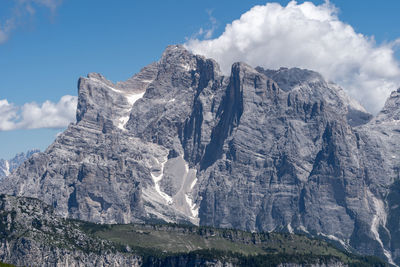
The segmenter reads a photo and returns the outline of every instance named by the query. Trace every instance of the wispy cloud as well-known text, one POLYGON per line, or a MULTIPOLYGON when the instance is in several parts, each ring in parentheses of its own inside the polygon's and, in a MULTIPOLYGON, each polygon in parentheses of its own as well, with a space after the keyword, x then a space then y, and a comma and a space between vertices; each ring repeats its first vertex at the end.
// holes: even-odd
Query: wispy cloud
POLYGON ((315 70, 323 74, 326 78, 339 84, 352 96, 358 100, 371 112, 376 113, 383 105, 390 92, 400 86, 400 70, 399 63, 394 56, 395 47, 399 45, 399 40, 379 45, 375 41, 373 37, 369 37, 356 32, 351 26, 341 21, 337 15, 337 8, 328 1, 320 5, 315 5, 309 1, 299 4, 295 1, 291 1, 286 7, 276 3, 267 3, 266 5, 256 6, 225 27, 225 31, 218 37, 214 39, 209 39, 196 36, 186 43, 187 48, 196 53, 216 59, 221 65, 222 70, 228 74, 231 64, 238 61, 243 61, 254 66, 259 66, 276 69, 280 67, 300 67, 315 70))
POLYGON ((4 18, 4 21, 0 21, 0 44, 1 44, 7 41, 12 33, 14 31, 20 26, 22 25, 36 14, 36 8, 46 8, 50 11, 52 16, 54 16, 57 8, 62 2, 62 0, 11 0, 15 3, 8 17, 4 18))
POLYGON ((6 99, 0 100, 0 131, 6 131, 20 129, 51 128, 64 128, 70 123, 75 121, 75 117, 77 104, 77 96, 64 95, 56 104, 50 101, 46 101, 40 105, 34 102, 25 104, 22 106, 17 106, 12 103, 9 103, 6 99))
POLYGON ((216 19, 213 15, 213 10, 209 9, 211 10, 206 10, 207 14, 208 14, 209 24, 205 27, 201 27, 197 33, 193 36, 191 38, 187 38, 187 40, 190 39, 208 39, 212 38, 213 35, 218 26, 218 23, 216 19))

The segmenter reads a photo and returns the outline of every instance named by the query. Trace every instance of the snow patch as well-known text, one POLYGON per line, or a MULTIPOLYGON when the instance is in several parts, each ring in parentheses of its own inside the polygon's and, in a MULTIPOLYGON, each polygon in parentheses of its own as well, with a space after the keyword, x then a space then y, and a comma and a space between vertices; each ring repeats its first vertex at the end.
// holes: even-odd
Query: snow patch
POLYGON ((382 241, 379 234, 379 226, 381 225, 385 228, 387 217, 383 201, 375 197, 372 192, 368 191, 368 194, 372 201, 373 206, 375 213, 372 220, 371 227, 371 231, 374 236, 376 241, 380 244, 383 250, 384 254, 388 260, 389 263, 395 265, 395 264, 392 258, 390 251, 386 250, 382 241))
MULTIPOLYGON (((192 182, 190 184, 189 188, 186 189, 185 198, 186 202, 188 205, 193 218, 196 220, 194 221, 198 221, 199 207, 196 207, 196 206, 195 202, 194 204, 191 197, 192 191, 198 180, 196 176, 196 170, 192 170, 193 172, 194 178, 192 182)), ((189 165, 185 160, 185 166, 186 176, 185 180, 189 178, 189 174, 190 168, 189 170, 189 165)), ((182 155, 182 159, 184 160, 183 157, 182 155)))
POLYGON ((173 196, 175 208, 180 211, 184 214, 189 218, 191 222, 197 225, 199 224, 199 220, 198 216, 199 212, 199 207, 194 203, 193 194, 193 189, 197 182, 196 171, 195 169, 190 169, 188 164, 182 155, 179 160, 183 164, 180 166, 184 168, 184 172, 182 177, 179 177, 179 179, 181 186, 178 192, 173 196))
POLYGON ((6 176, 10 175, 10 167, 9 162, 7 159, 5 162, 5 167, 4 172, 6 176))
POLYGON ((119 120, 119 123, 117 127, 121 129, 121 130, 125 130, 125 126, 129 119, 129 116, 123 116, 125 117, 121 117, 119 120))
POLYGON ((190 190, 192 190, 196 184, 198 180, 197 177, 196 177, 193 181, 190 186, 190 190))
POLYGON ((187 175, 189 171, 189 166, 187 162, 184 160, 184 156, 182 155, 181 157, 185 163, 185 171, 187 175))
POLYGON ((289 233, 293 234, 294 232, 293 228, 292 227, 290 222, 287 226, 287 228, 289 232, 289 233))
POLYGON ((300 225, 299 228, 300 230, 306 233, 310 233, 309 232, 304 226, 305 225, 300 225))
POLYGON ((136 101, 143 97, 143 96, 145 92, 141 92, 143 93, 133 94, 125 94, 125 98, 126 97, 129 104, 130 104, 130 108, 125 111, 125 114, 128 114, 128 116, 124 116, 119 119, 119 120, 118 128, 125 130, 125 126, 126 124, 129 120, 130 116, 129 116, 132 109, 132 107, 136 101))
POLYGON ((155 80, 151 79, 152 80, 145 79, 141 79, 143 80, 139 80, 143 83, 151 83, 155 80))
POLYGON ((88 79, 97 83, 99 83, 104 86, 107 87, 107 88, 119 93, 123 93, 123 91, 121 91, 113 87, 112 87, 105 83, 105 82, 93 77, 89 77, 88 79))
POLYGON ((190 71, 188 70, 192 69, 190 65, 188 64, 180 64, 179 66, 185 70, 186 71, 190 71))
POLYGON ((193 218, 197 218, 198 216, 199 210, 198 206, 196 209, 196 205, 192 202, 192 199, 187 195, 189 194, 185 194, 185 197, 186 201, 190 208, 191 213, 193 218))
POLYGON ((346 242, 340 239, 333 235, 327 235, 323 233, 318 233, 318 235, 325 237, 331 240, 339 242, 346 250, 350 250, 350 246, 349 246, 348 242, 346 242))
POLYGON ((167 194, 161 191, 159 183, 161 180, 163 176, 164 166, 167 161, 166 159, 165 161, 161 163, 161 165, 160 174, 157 176, 152 173, 151 172, 151 176, 153 180, 155 185, 154 187, 157 193, 165 200, 168 205, 170 205, 173 203, 173 199, 167 194))
MULTIPOLYGON (((120 90, 114 87, 112 87, 108 85, 104 82, 100 80, 93 77, 88 78, 95 82, 99 83, 109 89, 124 96, 126 99, 130 106, 130 107, 124 110, 123 112, 123 116, 118 119, 118 123, 117 127, 122 130, 126 130, 125 127, 126 123, 128 122, 130 113, 135 102, 141 98, 142 98, 145 93, 145 91, 138 93, 131 93, 123 91, 120 90)), ((152 80, 143 80, 142 82, 148 83, 152 82, 152 80)))
MULTIPOLYGON (((191 222, 197 226, 199 223, 199 208, 195 201, 195 194, 193 193, 193 189, 197 183, 196 170, 189 168, 189 164, 185 161, 183 156, 169 159, 166 155, 161 163, 155 158, 153 159, 157 162, 156 166, 160 169, 154 169, 150 174, 154 183, 143 190, 143 197, 152 205, 146 206, 149 214, 151 213, 158 218, 163 219, 168 214, 173 214, 176 218, 180 218, 191 222), (172 196, 165 193, 160 182, 163 179, 164 175, 168 175, 169 181, 174 186, 178 186, 179 189, 172 196)), ((151 166, 155 167, 151 162, 151 166)))
POLYGON ((126 99, 127 97, 128 102, 132 107, 134 103, 141 98, 142 98, 145 92, 140 92, 142 93, 132 94, 126 94, 126 99))

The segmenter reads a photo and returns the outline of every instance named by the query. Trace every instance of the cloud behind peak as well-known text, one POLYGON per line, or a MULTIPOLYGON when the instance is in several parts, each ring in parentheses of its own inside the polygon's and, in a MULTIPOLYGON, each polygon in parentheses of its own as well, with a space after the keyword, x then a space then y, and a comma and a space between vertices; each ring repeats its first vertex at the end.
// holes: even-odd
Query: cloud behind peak
POLYGON ((309 2, 299 4, 295 1, 291 1, 286 7, 276 3, 256 6, 242 15, 239 19, 227 25, 224 32, 218 37, 214 39, 204 40, 193 38, 187 41, 185 46, 195 53, 216 59, 225 73, 229 72, 231 64, 238 61, 243 61, 251 65, 274 69, 281 67, 297 67, 310 69, 320 72, 326 78, 339 84, 353 97, 359 101, 372 113, 379 112, 390 92, 400 86, 400 71, 399 64, 395 58, 394 53, 395 45, 400 41, 377 45, 373 37, 368 37, 354 31, 353 27, 341 21, 337 14, 338 9, 327 1, 319 6, 309 2))

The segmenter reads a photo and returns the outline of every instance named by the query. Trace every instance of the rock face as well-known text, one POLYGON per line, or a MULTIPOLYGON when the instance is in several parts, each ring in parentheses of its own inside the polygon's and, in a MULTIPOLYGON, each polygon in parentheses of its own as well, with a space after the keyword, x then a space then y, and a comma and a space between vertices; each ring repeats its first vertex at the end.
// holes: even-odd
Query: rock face
MULTIPOLYGON (((350 262, 372 266, 387 266, 384 262, 375 260, 375 265, 365 259, 349 254, 344 254, 330 247, 331 252, 340 253, 329 257, 325 251, 321 254, 321 248, 329 249, 324 241, 316 241, 312 246, 313 241, 302 236, 289 235, 285 239, 281 234, 279 240, 280 244, 287 248, 291 246, 305 243, 297 243, 289 244, 294 238, 310 245, 298 255, 295 253, 278 256, 274 253, 247 257, 243 255, 220 251, 200 250, 188 252, 172 253, 163 253, 155 248, 148 250, 142 248, 149 245, 144 238, 136 240, 134 248, 120 243, 115 243, 98 237, 94 233, 98 231, 102 232, 106 229, 112 229, 111 225, 101 226, 81 221, 60 218, 55 215, 52 208, 37 199, 0 195, 0 261, 22 266, 177 266, 260 266, 264 266, 267 261, 283 262, 279 266, 295 267, 299 266, 328 267, 348 266, 344 262, 350 262), (311 251, 310 247, 318 250, 317 254, 303 254, 311 251), (346 255, 346 259, 340 258, 339 254, 346 255), (303 262, 301 264, 289 262, 303 262)), ((183 236, 188 237, 196 235, 198 241, 205 237, 198 234, 200 228, 191 229, 194 233, 184 233, 189 228, 173 229, 168 232, 181 231, 176 235, 180 240, 183 236)), ((252 234, 247 235, 240 231, 231 231, 231 239, 237 239, 238 246, 245 235, 251 239, 252 234)), ((223 231, 212 228, 208 228, 210 232, 222 235, 223 231)), ((146 225, 150 228, 156 227, 167 228, 172 226, 146 225)), ((254 239, 264 243, 269 238, 260 239, 253 235, 254 239)), ((165 230, 156 230, 158 239, 165 230)), ((119 233, 114 236, 118 239, 119 233)), ((126 232, 134 231, 132 228, 126 232)), ((132 224, 127 227, 134 227, 132 224)))
POLYGON ((276 71, 253 68, 243 63, 234 63, 229 78, 222 75, 216 62, 190 53, 180 46, 169 46, 158 62, 150 65, 126 82, 114 84, 98 74, 90 74, 78 82, 79 96, 76 123, 69 126, 44 153, 37 153, 0 184, 1 192, 39 198, 54 207, 59 215, 96 222, 119 223, 159 220, 244 229, 252 231, 269 231, 276 230, 302 232, 324 236, 362 253, 378 255, 393 263, 400 263, 399 222, 399 158, 399 91, 393 93, 382 112, 373 118, 359 104, 347 97, 341 88, 324 80, 318 73, 299 69, 281 69, 276 71))
POLYGON ((140 266, 142 262, 141 257, 130 254, 115 252, 113 245, 104 241, 89 236, 78 227, 78 222, 68 221, 54 216, 52 208, 40 201, 35 199, 11 197, 11 196, 0 195, 0 261, 4 262, 11 263, 17 266, 140 266))
POLYGON ((16 155, 15 156, 15 157, 9 160, 0 159, 0 179, 11 174, 12 171, 14 170, 26 160, 34 154, 39 152, 41 151, 37 149, 33 149, 25 153, 20 153, 16 155))

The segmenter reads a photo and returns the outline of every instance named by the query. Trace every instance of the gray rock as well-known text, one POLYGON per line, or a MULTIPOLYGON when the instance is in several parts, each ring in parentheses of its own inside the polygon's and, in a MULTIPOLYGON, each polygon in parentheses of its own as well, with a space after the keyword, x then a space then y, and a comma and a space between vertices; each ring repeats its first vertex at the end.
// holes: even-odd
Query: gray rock
POLYGON ((372 116, 356 101, 347 95, 342 88, 331 82, 326 82, 322 76, 318 73, 313 71, 296 68, 281 68, 278 70, 265 70, 261 67, 257 67, 256 70, 264 74, 275 81, 279 86, 279 87, 285 91, 298 91, 303 92, 305 97, 308 96, 315 99, 324 99, 329 104, 333 105, 333 109, 346 115, 349 125, 354 126, 358 126, 366 123, 371 120, 372 116))
MULTIPOLYGON (((106 228, 111 230, 112 226, 99 226, 79 221, 60 218, 55 215, 53 209, 37 199, 0 195, 0 261, 22 266, 222 266, 248 266, 244 260, 232 254, 227 253, 222 257, 216 253, 203 254, 201 250, 195 250, 190 253, 184 252, 160 256, 161 252, 148 250, 145 257, 140 256, 142 252, 136 248, 117 244, 97 237, 96 232, 103 232, 106 228)), ((230 240, 238 245, 250 242, 275 242, 269 239, 269 234, 262 234, 258 236, 239 231, 224 231, 213 228, 180 227, 171 225, 137 225, 133 227, 142 227, 158 231, 162 235, 167 233, 180 237, 195 235, 201 240, 217 235, 226 240, 230 240)), ((347 266, 338 258, 332 256, 330 260, 326 256, 317 254, 316 257, 309 256, 302 261, 309 264, 283 263, 278 266, 296 267, 298 266, 323 267, 333 266, 331 267, 347 266)), ((290 246, 291 238, 298 240, 303 237, 276 235, 277 239, 285 246, 290 246)), ((354 255, 348 254, 349 258, 361 264, 367 261, 357 259, 354 255)), ((148 243, 139 241, 137 247, 147 247, 148 243)), ((299 261, 289 257, 295 255, 288 255, 289 261, 299 261)), ((326 243, 318 241, 322 248, 326 243)), ((313 242, 309 239, 304 239, 303 242, 313 242)), ((271 255, 265 255, 267 259, 275 256, 271 255)), ((285 256, 279 259, 285 263, 285 256)))
POLYGON ((54 216, 52 208, 37 199, 19 198, 1 195, 0 198, 0 210, 1 214, 0 221, 0 260, 18 266, 140 266, 143 261, 141 257, 133 254, 128 254, 115 251, 114 245, 106 241, 89 236, 80 229, 78 222, 68 221, 54 216))
POLYGON ((11 174, 14 170, 26 160, 34 154, 40 152, 40 150, 38 149, 34 149, 30 150, 25 153, 20 153, 16 155, 11 159, 8 160, 0 159, 0 179, 11 174))
POLYGON ((60 215, 94 222, 121 223, 158 220, 237 228, 253 231, 287 231, 304 232, 338 241, 345 248, 380 256, 391 262, 400 263, 400 244, 393 237, 400 235, 398 209, 399 150, 397 118, 400 108, 398 92, 393 93, 382 112, 374 119, 357 103, 348 97, 340 87, 323 79, 318 73, 299 69, 281 69, 277 71, 254 69, 244 63, 234 63, 230 77, 222 75, 216 62, 190 53, 180 46, 169 46, 158 63, 153 63, 125 82, 114 84, 98 74, 91 74, 79 80, 79 97, 76 123, 69 126, 44 153, 36 154, 0 183, 1 192, 38 198, 53 206, 60 215))
POLYGON ((340 262, 331 262, 326 264, 325 263, 315 264, 299 264, 291 263, 279 264, 278 267, 341 267, 348 266, 340 262))

